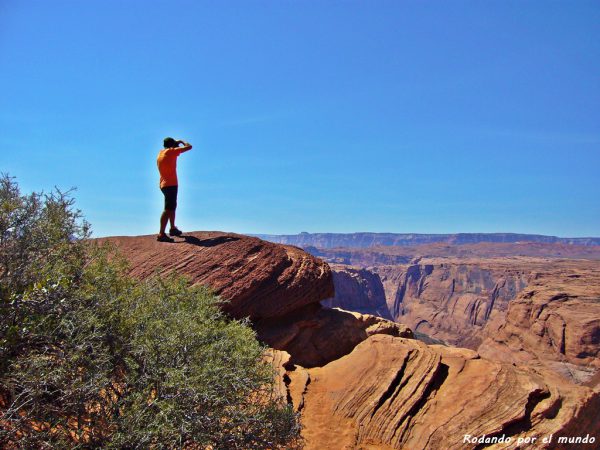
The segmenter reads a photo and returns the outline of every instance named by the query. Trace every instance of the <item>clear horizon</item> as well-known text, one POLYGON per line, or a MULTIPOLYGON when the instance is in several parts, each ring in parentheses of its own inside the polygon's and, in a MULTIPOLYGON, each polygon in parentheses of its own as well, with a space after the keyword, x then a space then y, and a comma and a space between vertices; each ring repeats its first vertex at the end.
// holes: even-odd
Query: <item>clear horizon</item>
MULTIPOLYGON (((431 233, 409 232, 398 232, 376 231, 359 231, 343 233, 331 232, 323 231, 325 232, 314 231, 316 232, 305 232, 309 234, 384 234, 417 235, 444 235, 467 234, 512 234, 523 235, 521 234, 536 236, 554 237, 563 239, 600 239, 600 236, 565 236, 547 235, 531 233, 503 232, 467 232, 445 233, 431 233)), ((264 233, 250 233, 257 235, 263 235, 282 236, 286 235, 293 236, 304 232, 299 232, 297 233, 290 233, 288 234, 284 233, 280 234, 264 233)), ((200 230, 189 230, 192 231, 202 231, 200 230)))
POLYGON ((76 187, 76 201, 97 236, 155 234, 162 205, 155 159, 165 136, 188 140, 195 148, 179 158, 180 191, 177 223, 184 231, 218 230, 249 234, 274 234, 375 232, 433 234, 476 233, 517 233, 569 237, 600 237, 600 3, 591 1, 563 2, 530 1, 335 2, 237 1, 222 3, 199 1, 25 1, 0 3, 0 79, 5 87, 0 105, 0 171, 15 176, 23 192, 76 187))

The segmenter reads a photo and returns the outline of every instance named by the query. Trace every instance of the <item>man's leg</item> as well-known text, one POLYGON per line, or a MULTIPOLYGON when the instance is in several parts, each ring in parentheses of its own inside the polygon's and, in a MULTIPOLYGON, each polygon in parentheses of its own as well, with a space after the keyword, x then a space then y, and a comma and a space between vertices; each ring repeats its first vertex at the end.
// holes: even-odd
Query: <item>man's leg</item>
POLYGON ((171 214, 171 211, 165 208, 162 214, 161 213, 160 224, 160 231, 158 237, 157 235, 157 240, 161 242, 174 242, 174 240, 168 236, 165 232, 166 226, 168 222, 169 218, 171 214))
POLYGON ((160 230, 159 235, 161 236, 165 235, 166 226, 170 217, 170 215, 171 211, 165 209, 162 213, 160 219, 160 230))
POLYGON ((180 236, 181 232, 176 228, 175 222, 176 214, 177 200, 178 190, 178 186, 174 186, 170 188, 170 203, 172 207, 170 210, 170 214, 169 218, 170 224, 170 230, 169 234, 172 236, 180 236))
POLYGON ((171 229, 176 228, 175 225, 175 218, 176 212, 175 214, 175 209, 170 211, 169 212, 169 217, 170 225, 171 229))
POLYGON ((160 189, 164 196, 164 209, 161 215, 160 220, 160 229, 159 236, 162 237, 166 236, 166 227, 169 220, 173 223, 174 217, 171 219, 172 215, 174 215, 174 211, 176 206, 176 188, 170 187, 164 187, 160 189))

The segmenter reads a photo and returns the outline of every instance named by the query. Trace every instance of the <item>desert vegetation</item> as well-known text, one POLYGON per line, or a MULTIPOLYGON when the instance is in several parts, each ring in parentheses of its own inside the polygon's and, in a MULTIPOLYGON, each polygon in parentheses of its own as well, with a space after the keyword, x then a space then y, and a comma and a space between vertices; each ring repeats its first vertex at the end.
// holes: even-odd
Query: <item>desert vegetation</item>
POLYGON ((111 245, 98 245, 90 241, 90 226, 75 207, 72 192, 21 193, 14 178, 4 174, 0 180, 0 447, 12 448, 288 448, 298 445, 299 425, 295 413, 273 394, 273 368, 264 359, 264 350, 246 320, 230 320, 219 309, 219 299, 204 287, 190 287, 185 278, 175 275, 139 281, 127 276, 126 264, 111 245))

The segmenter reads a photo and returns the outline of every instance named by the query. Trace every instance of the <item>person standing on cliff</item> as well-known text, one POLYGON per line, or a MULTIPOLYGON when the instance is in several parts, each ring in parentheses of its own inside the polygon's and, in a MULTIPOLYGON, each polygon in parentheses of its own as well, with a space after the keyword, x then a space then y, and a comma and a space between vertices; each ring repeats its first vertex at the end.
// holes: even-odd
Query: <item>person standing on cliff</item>
POLYGON ((158 153, 157 162, 158 169, 160 176, 160 188, 164 196, 164 210, 160 218, 160 231, 157 237, 157 241, 164 242, 174 242, 165 232, 167 223, 170 221, 170 236, 182 236, 182 231, 177 228, 175 224, 175 213, 177 205, 178 182, 176 166, 179 155, 192 149, 192 145, 186 142, 168 137, 164 139, 163 149, 158 153))

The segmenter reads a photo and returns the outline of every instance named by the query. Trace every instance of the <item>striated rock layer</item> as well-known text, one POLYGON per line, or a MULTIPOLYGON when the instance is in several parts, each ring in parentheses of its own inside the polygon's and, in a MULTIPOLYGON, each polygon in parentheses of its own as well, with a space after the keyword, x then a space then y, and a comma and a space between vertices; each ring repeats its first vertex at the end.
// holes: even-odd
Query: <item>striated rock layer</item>
POLYGON ((388 307, 394 319, 406 323, 414 330, 424 333, 452 344, 476 349, 483 338, 482 330, 490 322, 502 323, 509 303, 527 284, 533 271, 529 261, 502 259, 419 258, 412 264, 401 266, 380 266, 372 269, 381 277, 386 293, 388 307))
POLYGON ((406 324, 416 331, 453 344, 476 349, 484 337, 482 331, 489 322, 502 323, 509 303, 527 284, 533 270, 526 262, 517 263, 513 260, 500 259, 417 258, 409 265, 382 265, 361 269, 337 264, 332 266, 334 275, 335 297, 323 303, 346 309, 377 314, 383 309, 382 302, 387 302, 382 317, 390 316, 395 320, 406 324))
POLYGON ((486 338, 479 348, 481 354, 499 360, 518 363, 536 363, 544 365, 566 377, 580 383, 585 383, 591 380, 600 368, 600 267, 575 266, 567 270, 559 265, 534 274, 526 289, 509 304, 505 321, 500 324, 490 324, 486 330, 486 338))
POLYGON ((228 303, 223 306, 225 311, 235 318, 249 317, 255 319, 282 315, 303 306, 334 295, 330 268, 327 264, 296 247, 273 244, 259 239, 230 233, 214 232, 192 232, 172 243, 156 242, 155 236, 121 237, 103 238, 100 242, 109 241, 117 245, 131 265, 131 275, 140 278, 146 278, 157 273, 177 272, 190 278, 191 283, 209 286, 228 303))
POLYGON ((351 352, 355 346, 373 334, 384 334, 409 338, 413 337, 412 330, 405 326, 376 316, 347 311, 336 308, 325 308, 317 304, 312 304, 292 312, 286 316, 261 320, 255 323, 259 338, 274 348, 287 351, 291 355, 290 362, 305 367, 321 366, 337 359, 351 352))
POLYGON ((417 333, 422 333, 451 344, 479 350, 482 354, 508 362, 529 363, 542 363, 573 381, 584 383, 598 372, 600 365, 600 264, 596 261, 522 257, 502 258, 455 258, 421 257, 406 265, 376 266, 359 270, 334 264, 334 280, 336 294, 331 303, 350 310, 354 306, 338 293, 350 290, 344 283, 357 290, 364 289, 356 298, 363 299, 365 306, 371 305, 365 299, 374 289, 365 283, 353 283, 335 275, 338 271, 352 270, 362 274, 369 272, 377 275, 385 292, 388 308, 395 320, 406 324, 417 333))
POLYGON ((511 437, 512 444, 500 445, 494 448, 514 448, 519 437, 538 438, 539 444, 534 448, 547 448, 552 446, 542 444, 542 439, 551 435, 600 435, 600 423, 586 417, 597 417, 599 392, 590 388, 571 384, 556 376, 483 359, 470 350, 439 346, 429 346, 419 341, 381 335, 375 335, 360 343, 353 352, 323 367, 311 369, 297 367, 287 370, 288 384, 286 393, 302 416, 303 432, 307 449, 449 449, 482 448, 476 444, 464 443, 465 436, 511 437), (586 430, 572 426, 580 421, 589 425, 586 430))
POLYGON ((379 275, 369 270, 340 265, 332 265, 333 273, 333 280, 335 288, 335 296, 322 302, 323 305, 329 307, 337 307, 366 314, 370 314, 393 320, 392 316, 388 309, 384 288, 379 275))
POLYGON ((408 337, 412 336, 412 331, 406 327, 378 317, 322 307, 318 302, 333 296, 332 272, 327 264, 296 247, 275 244, 252 237, 230 233, 212 232, 192 232, 172 243, 157 242, 154 236, 122 237, 102 238, 98 242, 110 242, 116 245, 130 262, 130 274, 141 279, 160 273, 176 272, 188 277, 192 284, 206 285, 228 302, 222 306, 227 313, 236 318, 250 317, 262 341, 275 349, 288 351, 292 356, 293 362, 309 367, 325 364, 350 352, 360 342, 372 334, 379 333, 408 337))

